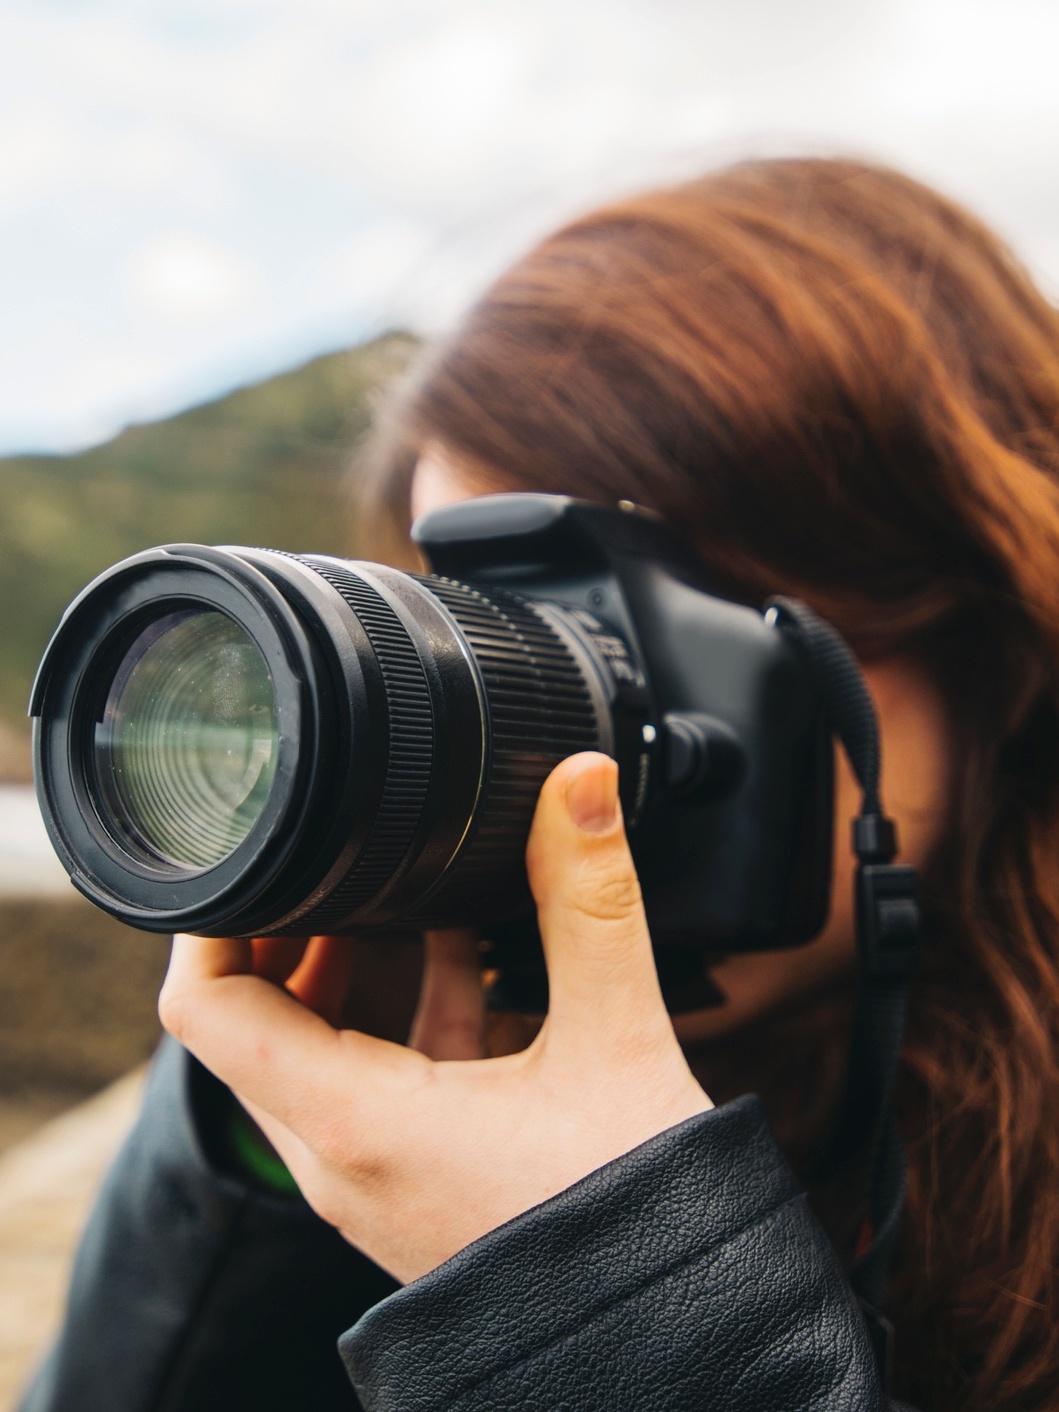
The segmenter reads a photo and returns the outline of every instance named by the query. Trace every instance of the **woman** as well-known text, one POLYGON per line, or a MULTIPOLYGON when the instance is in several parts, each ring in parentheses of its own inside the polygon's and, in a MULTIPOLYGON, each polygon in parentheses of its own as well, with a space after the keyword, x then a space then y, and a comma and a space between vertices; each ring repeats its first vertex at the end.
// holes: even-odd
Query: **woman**
MULTIPOLYGON (((404 391, 380 455, 389 505, 402 514, 487 490, 532 489, 649 506, 686 531, 725 593, 756 605, 775 592, 800 596, 838 626, 862 660, 878 704, 884 743, 884 797, 898 820, 903 856, 923 869, 925 965, 914 983, 896 1107, 910 1162, 910 1193, 888 1311, 897 1327, 895 1392, 924 1409, 1045 1409, 1059 1402, 1059 1123, 1059 720, 1059 318, 993 236, 960 210, 903 176, 850 162, 760 162, 607 207, 555 234, 500 279, 404 391)), ((760 1376, 757 1406, 882 1406, 869 1352, 818 1226, 795 1209, 745 1104, 710 1104, 757 1086, 789 1157, 806 1174, 833 1111, 848 1033, 853 944, 848 866, 840 853, 829 927, 803 951, 727 958, 711 974, 723 1003, 669 1023, 661 1001, 607 761, 584 755, 560 765, 543 792, 527 856, 550 967, 552 1009, 538 1036, 486 1033, 472 938, 434 936, 409 1051, 331 1028, 328 1006, 348 981, 349 948, 320 938, 307 948, 180 938, 161 1003, 164 1023, 247 1104, 318 1212, 400 1282, 424 1278, 372 1313, 344 1343, 365 1406, 751 1406, 739 1381, 760 1376), (616 1261, 644 1267, 635 1294, 602 1301, 582 1330, 562 1320, 565 1289, 611 1280, 616 1261), (710 1251, 742 1252, 705 1266, 688 1224, 713 1232, 727 1210, 735 1223, 710 1251), (590 1204, 622 1212, 619 1246, 599 1247, 590 1204), (542 1321, 536 1354, 524 1351, 528 1319, 542 1321), (649 1250, 668 1218, 674 1244, 649 1250), (704 1387, 707 1364, 732 1382, 704 1387)), ((864 1223, 860 1206, 825 1188, 812 1199, 847 1264, 864 1223)), ((113 1215, 83 1262, 73 1318, 116 1241, 113 1215)), ((155 1377, 190 1309, 184 1299, 144 1378, 155 1377)), ((855 799, 845 779, 837 803, 843 852, 855 799)), ((151 1136, 141 1129, 137 1161, 152 1172, 151 1136)), ((223 1101, 200 1080, 199 1115, 223 1101)), ((177 1385, 197 1376, 186 1358, 177 1385)))

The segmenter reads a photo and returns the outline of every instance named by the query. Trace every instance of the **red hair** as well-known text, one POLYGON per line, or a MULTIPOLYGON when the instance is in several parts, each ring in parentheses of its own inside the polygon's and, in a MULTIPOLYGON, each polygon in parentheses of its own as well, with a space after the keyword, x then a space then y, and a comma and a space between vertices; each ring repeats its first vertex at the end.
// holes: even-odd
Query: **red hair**
POLYGON ((998 239, 962 209, 900 174, 851 161, 752 162, 693 183, 621 201, 559 230, 498 279, 451 339, 431 353, 397 403, 385 455, 389 492, 405 514, 413 450, 433 440, 492 473, 500 484, 650 505, 684 528, 733 594, 752 603, 778 592, 800 595, 838 625, 863 658, 920 653, 947 695, 961 763, 950 829, 923 882, 928 912, 925 967, 915 982, 897 1102, 912 1169, 906 1227, 893 1287, 901 1395, 933 1409, 1040 1409, 1054 1405, 1059 1379, 1059 513, 1059 318, 998 239))

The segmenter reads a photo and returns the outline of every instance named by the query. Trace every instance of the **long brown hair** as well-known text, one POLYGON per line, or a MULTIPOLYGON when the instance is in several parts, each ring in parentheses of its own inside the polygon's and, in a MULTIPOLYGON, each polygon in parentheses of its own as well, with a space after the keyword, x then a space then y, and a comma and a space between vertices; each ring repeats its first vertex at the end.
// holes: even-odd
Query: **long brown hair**
POLYGON ((703 180, 621 201, 573 223, 535 248, 495 284, 400 396, 385 444, 389 495, 405 511, 413 450, 435 440, 508 485, 651 505, 685 529, 731 592, 750 602, 777 592, 799 594, 838 625, 863 658, 921 653, 947 694, 961 766, 951 826, 924 882, 929 917, 925 967, 915 982, 897 1103, 912 1168, 906 1225, 890 1310, 898 1326, 899 1392, 929 1409, 1032 1409, 1059 1406, 1059 317, 1000 242, 965 211, 896 172, 854 162, 791 160, 745 164, 703 180))

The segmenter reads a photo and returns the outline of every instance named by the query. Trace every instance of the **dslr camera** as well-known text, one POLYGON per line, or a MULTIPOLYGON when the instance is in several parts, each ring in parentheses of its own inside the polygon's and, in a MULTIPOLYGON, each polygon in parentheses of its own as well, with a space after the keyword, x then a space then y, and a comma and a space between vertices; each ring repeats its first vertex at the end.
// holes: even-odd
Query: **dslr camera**
POLYGON ((228 936, 337 933, 387 935, 471 923, 484 935, 496 1004, 542 1007, 543 972, 522 856, 539 789, 551 768, 574 751, 601 750, 618 761, 622 806, 665 989, 674 1006, 703 1000, 704 956, 799 945, 818 934, 826 920, 831 874, 832 740, 817 672, 781 610, 763 613, 712 593, 703 564, 654 516, 626 503, 613 508, 555 496, 511 493, 466 501, 426 515, 412 531, 433 572, 416 576, 374 563, 253 548, 173 544, 131 556, 99 576, 68 608, 40 666, 31 701, 38 796, 50 837, 75 886, 94 903, 134 928, 228 936))

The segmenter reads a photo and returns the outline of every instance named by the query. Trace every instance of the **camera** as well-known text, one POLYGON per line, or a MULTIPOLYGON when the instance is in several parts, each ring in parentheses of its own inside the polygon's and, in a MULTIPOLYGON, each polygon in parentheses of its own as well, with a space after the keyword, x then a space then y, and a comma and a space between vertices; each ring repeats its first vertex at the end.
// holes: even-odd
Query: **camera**
POLYGON ((819 684, 806 654, 777 617, 712 593, 706 568, 659 518, 628 504, 612 507, 549 495, 507 494, 469 500, 432 512, 412 530, 433 572, 419 576, 369 562, 261 549, 174 544, 137 554, 101 574, 67 609, 40 666, 31 701, 37 793, 50 837, 75 886, 94 903, 134 928, 218 935, 389 933, 471 923, 493 938, 511 986, 533 990, 533 912, 522 858, 539 788, 550 770, 571 752, 599 749, 618 761, 622 806, 659 962, 677 985, 701 969, 700 955, 795 946, 817 935, 826 920, 831 872, 832 742, 819 684))

